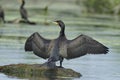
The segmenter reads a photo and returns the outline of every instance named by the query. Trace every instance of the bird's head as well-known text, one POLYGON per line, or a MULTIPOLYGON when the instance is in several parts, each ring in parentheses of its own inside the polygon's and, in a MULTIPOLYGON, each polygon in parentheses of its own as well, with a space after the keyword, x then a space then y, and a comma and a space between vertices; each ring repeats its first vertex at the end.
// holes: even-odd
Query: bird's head
POLYGON ((59 20, 55 20, 57 21, 53 21, 57 24, 58 24, 61 29, 60 34, 60 36, 64 36, 65 34, 64 35, 65 27, 65 23, 64 25, 63 21, 59 20))
POLYGON ((60 26, 58 27, 61 27, 63 30, 65 27, 65 23, 64 25, 63 21, 59 20, 55 20, 57 21, 53 21, 60 26))

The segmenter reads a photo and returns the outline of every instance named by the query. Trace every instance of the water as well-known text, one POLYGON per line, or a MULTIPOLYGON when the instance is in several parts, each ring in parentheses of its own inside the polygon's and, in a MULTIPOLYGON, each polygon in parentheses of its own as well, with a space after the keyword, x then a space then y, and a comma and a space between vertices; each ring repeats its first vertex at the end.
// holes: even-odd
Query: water
MULTIPOLYGON (((120 48, 120 27, 119 30, 120 25, 119 21, 115 21, 113 16, 105 15, 101 17, 101 15, 96 18, 97 15, 94 15, 94 17, 85 17, 85 15, 80 17, 81 10, 79 6, 70 1, 69 3, 64 1, 59 2, 55 1, 56 2, 41 0, 26 0, 27 4, 26 3, 25 7, 28 11, 29 19, 36 22, 44 22, 45 19, 48 19, 52 21, 56 19, 61 19, 65 21, 66 25, 66 35, 68 39, 72 39, 76 37, 81 34, 85 34, 92 37, 105 45, 110 48, 110 52, 108 54, 104 55, 88 55, 78 58, 70 60, 64 60, 63 65, 66 68, 70 68, 82 74, 82 77, 73 79, 71 80, 120 80, 120 48), (49 11, 47 17, 47 18, 46 17, 43 10, 46 5, 49 5, 49 11), (98 26, 96 28, 96 25, 100 25, 98 26), (72 24, 73 25, 68 25, 68 24, 72 24)), ((25 41, 29 35, 30 36, 33 32, 39 32, 43 37, 52 39, 58 37, 59 32, 60 28, 55 26, 58 26, 56 25, 52 25, 48 26, 42 25, 39 24, 34 26, 30 25, 20 24, 4 24, 0 23, 0 66, 12 64, 24 63, 29 64, 40 64, 45 62, 47 60, 43 60, 43 59, 38 57, 31 52, 25 52, 24 49, 24 45, 25 41)), ((9 0, 1 0, 0 2, 3 7, 5 11, 5 15, 6 20, 12 20, 20 17, 18 9, 19 9, 20 3, 15 0, 7 1, 9 0)), ((10 76, 0 73, 0 80, 21 80, 21 78, 10 76)), ((32 80, 39 80, 41 79, 37 78, 33 77, 32 80)), ((30 78, 22 78, 22 79, 26 80, 30 79, 31 80, 30 78)), ((65 79, 63 80, 67 80, 69 79, 65 79)))
MULTIPOLYGON (((120 78, 120 69, 119 71, 120 65, 120 48, 119 50, 120 44, 120 30, 118 29, 101 27, 85 26, 72 26, 66 25, 66 35, 68 39, 72 39, 76 37, 81 34, 85 34, 92 37, 105 45, 110 48, 110 52, 108 54, 104 55, 87 55, 80 58, 78 58, 70 60, 64 60, 63 65, 66 68, 70 68, 82 74, 83 76, 79 78, 72 79, 75 80, 119 80, 120 78)), ((1 24, 0 31, 0 66, 12 64, 24 63, 31 64, 40 64, 45 62, 46 61, 36 56, 30 52, 25 52, 24 49, 24 45, 26 38, 32 34, 34 32, 38 32, 43 36, 46 38, 54 39, 55 38, 58 36, 60 28, 55 26, 58 26, 56 25, 52 25, 48 26, 42 25, 37 25, 33 26, 22 24, 1 24)), ((2 73, 0 73, 0 80, 20 80, 20 78, 9 76, 6 75, 2 73)), ((33 78, 34 80, 36 79, 34 78, 33 78)), ((66 78, 65 80, 67 80, 66 78)))

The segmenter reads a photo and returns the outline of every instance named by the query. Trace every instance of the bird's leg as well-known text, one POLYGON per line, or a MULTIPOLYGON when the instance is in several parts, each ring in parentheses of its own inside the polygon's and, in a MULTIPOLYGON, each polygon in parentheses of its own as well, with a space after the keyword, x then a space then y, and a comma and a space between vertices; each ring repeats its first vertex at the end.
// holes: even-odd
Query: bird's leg
POLYGON ((64 59, 63 57, 60 57, 60 64, 59 68, 63 68, 62 65, 62 63, 64 59))

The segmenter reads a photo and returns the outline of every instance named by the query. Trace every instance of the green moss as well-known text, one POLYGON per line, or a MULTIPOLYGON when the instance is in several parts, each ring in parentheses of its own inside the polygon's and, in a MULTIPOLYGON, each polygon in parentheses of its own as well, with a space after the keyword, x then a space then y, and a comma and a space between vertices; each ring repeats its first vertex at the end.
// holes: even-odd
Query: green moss
POLYGON ((44 67, 42 67, 38 64, 34 64, 30 65, 26 64, 14 64, 10 65, 0 66, 0 72, 4 73, 11 76, 14 76, 22 78, 29 78, 34 76, 35 77, 43 77, 54 78, 58 78, 61 77, 59 78, 64 77, 80 77, 81 75, 81 74, 76 72, 71 69, 59 68, 51 69, 44 67))

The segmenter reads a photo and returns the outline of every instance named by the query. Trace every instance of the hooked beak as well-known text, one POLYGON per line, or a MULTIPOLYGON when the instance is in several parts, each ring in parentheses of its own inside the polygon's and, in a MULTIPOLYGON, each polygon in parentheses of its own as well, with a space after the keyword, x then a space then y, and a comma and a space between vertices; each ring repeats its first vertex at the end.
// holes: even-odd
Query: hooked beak
POLYGON ((56 24, 58 25, 58 22, 55 21, 51 23, 56 24))

